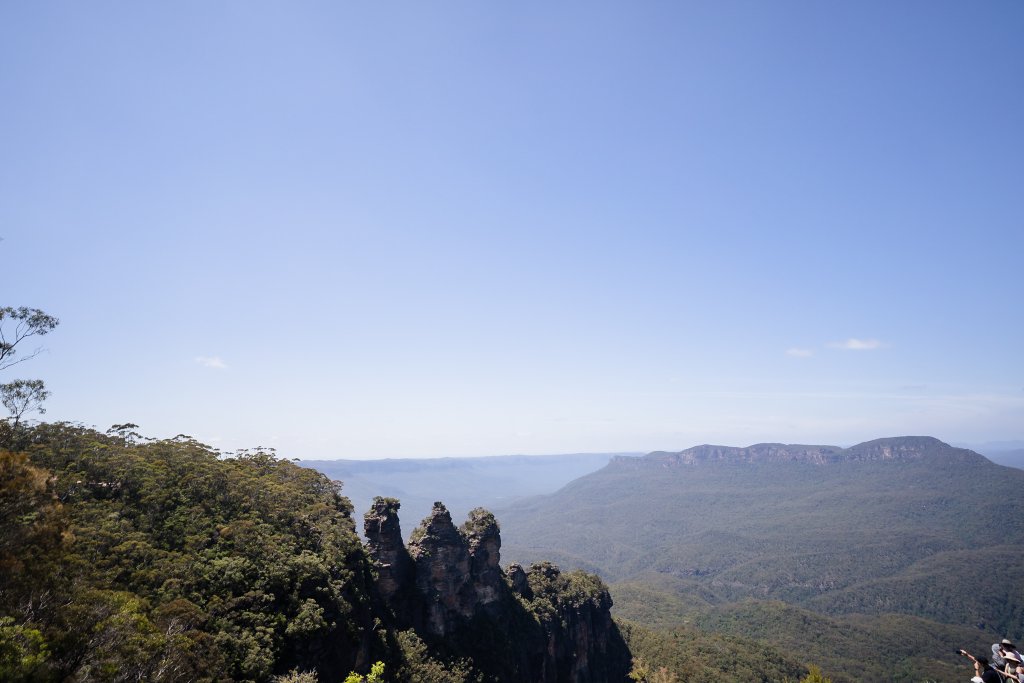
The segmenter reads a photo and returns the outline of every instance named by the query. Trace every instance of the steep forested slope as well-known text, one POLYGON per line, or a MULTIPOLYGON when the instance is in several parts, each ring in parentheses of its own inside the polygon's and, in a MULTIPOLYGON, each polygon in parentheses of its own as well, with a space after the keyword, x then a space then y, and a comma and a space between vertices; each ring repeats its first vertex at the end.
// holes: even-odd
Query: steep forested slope
POLYGON ((188 438, 139 443, 128 433, 106 435, 66 425, 42 425, 30 435, 23 454, 2 452, 6 488, 19 479, 39 481, 34 508, 4 522, 15 529, 34 517, 43 519, 52 536, 43 553, 37 539, 24 537, 3 553, 0 609, 22 633, 21 641, 38 640, 32 648, 41 660, 31 673, 39 679, 104 680, 266 680, 271 674, 302 665, 337 677, 354 665, 372 624, 371 573, 352 523, 349 504, 322 475, 258 451, 226 460, 188 438), (30 564, 17 560, 27 554, 36 556, 30 564))

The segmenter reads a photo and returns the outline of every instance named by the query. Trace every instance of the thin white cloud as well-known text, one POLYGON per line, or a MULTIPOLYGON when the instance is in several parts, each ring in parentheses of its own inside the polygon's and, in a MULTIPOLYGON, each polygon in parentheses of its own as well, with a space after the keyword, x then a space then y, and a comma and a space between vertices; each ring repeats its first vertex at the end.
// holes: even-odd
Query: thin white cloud
POLYGON ((882 342, 876 339, 866 339, 850 338, 844 341, 830 343, 828 347, 844 350, 861 351, 872 350, 876 350, 885 346, 882 342))
POLYGON ((814 355, 814 351, 811 349, 795 347, 786 350, 785 354, 792 357, 803 358, 810 357, 814 355))
POLYGON ((199 356, 194 359, 196 363, 208 368, 215 369, 226 369, 227 366, 223 359, 218 356, 214 356, 210 357, 206 356, 199 356))

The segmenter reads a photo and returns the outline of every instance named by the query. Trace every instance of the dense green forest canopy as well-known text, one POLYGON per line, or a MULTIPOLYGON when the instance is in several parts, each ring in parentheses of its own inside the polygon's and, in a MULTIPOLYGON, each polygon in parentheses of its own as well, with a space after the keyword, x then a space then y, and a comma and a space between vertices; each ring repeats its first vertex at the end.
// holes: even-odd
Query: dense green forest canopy
POLYGON ((4 511, 0 551, 0 610, 8 619, 7 641, 20 645, 21 663, 5 661, 4 666, 31 678, 98 680, 262 680, 302 662, 341 672, 367 612, 369 574, 352 521, 349 503, 329 479, 263 451, 245 452, 226 458, 185 436, 155 441, 142 440, 127 430, 105 434, 71 425, 41 425, 19 437, 22 452, 0 451, 4 505, 15 504, 17 509, 4 511))

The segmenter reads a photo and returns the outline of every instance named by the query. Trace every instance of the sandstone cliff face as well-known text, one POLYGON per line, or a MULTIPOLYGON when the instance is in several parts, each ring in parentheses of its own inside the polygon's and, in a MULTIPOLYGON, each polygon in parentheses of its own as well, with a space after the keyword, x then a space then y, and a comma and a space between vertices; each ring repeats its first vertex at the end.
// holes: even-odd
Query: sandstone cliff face
POLYGON ((852 458, 863 460, 927 460, 934 463, 981 463, 986 461, 985 457, 971 450, 954 447, 932 437, 915 437, 911 436, 879 439, 862 443, 851 447, 848 452, 852 458))
POLYGON ((501 540, 498 524, 492 514, 482 509, 473 510, 463 527, 456 529, 446 508, 439 502, 413 533, 407 550, 402 543, 396 500, 378 498, 364 518, 368 552, 379 571, 379 595, 389 608, 398 628, 413 628, 420 636, 460 657, 469 656, 489 680, 540 683, 601 683, 625 681, 630 667, 630 654, 610 615, 611 597, 598 577, 580 572, 564 574, 547 562, 526 569, 514 564, 507 575, 500 567, 501 540))
POLYGON ((926 460, 937 463, 983 462, 983 457, 971 451, 953 447, 931 437, 892 437, 861 443, 846 449, 834 446, 766 443, 742 447, 703 445, 693 447, 677 453, 655 452, 641 458, 615 457, 611 462, 612 466, 627 469, 657 466, 666 468, 697 465, 709 463, 746 464, 773 463, 800 463, 818 465, 849 462, 884 461, 915 461, 926 460))

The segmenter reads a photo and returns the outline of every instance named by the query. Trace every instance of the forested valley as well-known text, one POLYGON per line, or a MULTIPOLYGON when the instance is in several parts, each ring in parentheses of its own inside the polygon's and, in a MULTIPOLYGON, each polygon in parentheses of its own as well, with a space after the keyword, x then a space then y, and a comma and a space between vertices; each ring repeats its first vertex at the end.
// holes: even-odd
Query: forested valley
MULTIPOLYGON (((883 533, 893 542, 843 564, 836 516, 820 516, 820 532, 832 555, 818 557, 807 526, 803 541, 786 540, 785 519, 763 513, 752 523, 730 506, 722 522, 739 538, 774 530, 774 553, 759 549, 747 559, 743 546, 701 530, 698 544, 686 538, 686 528, 659 523, 659 486, 646 482, 647 502, 613 520, 618 499, 603 487, 611 484, 627 498, 648 472, 664 483, 685 475, 692 483, 672 482, 673 497, 692 484, 712 496, 724 480, 710 470, 664 470, 665 455, 618 461, 550 498, 560 514, 539 498, 512 516, 512 533, 529 518, 540 524, 528 535, 541 551, 546 535, 573 534, 547 550, 568 572, 515 546, 504 557, 523 562, 503 565, 499 519, 480 507, 458 528, 440 502, 404 542, 397 499, 378 497, 363 517, 364 543, 342 483, 262 449, 222 454, 188 436, 151 440, 126 423, 101 432, 77 424, 0 422, 0 679, 14 681, 343 681, 580 681, 650 681, 955 680, 963 668, 951 645, 982 652, 996 631, 1012 634, 1019 607, 1012 596, 1020 563, 1000 561, 1017 553, 1015 522, 1005 524, 998 544, 974 551, 1000 560, 994 583, 962 561, 962 544, 999 518, 964 512, 975 491, 969 485, 961 499, 921 486, 917 506, 944 501, 933 513, 929 542, 915 545, 909 539, 924 532, 905 513, 883 533), (649 514, 646 539, 629 536, 639 513, 649 514), (817 576, 830 582, 812 590, 800 577, 817 576), (613 579, 610 588, 580 565, 613 579), (974 615, 987 615, 991 623, 966 623, 974 615), (686 570, 699 558, 709 570, 686 570)), ((726 479, 743 488, 753 476, 766 488, 791 486, 801 465, 784 466, 776 477, 733 465, 726 479)), ((959 468, 995 467, 971 453, 964 463, 928 464, 939 475, 960 479, 959 468)), ((868 529, 871 515, 891 513, 858 509, 850 499, 841 517, 868 529)), ((870 487, 896 475, 870 464, 870 487)), ((913 464, 896 465, 907 483, 923 476, 913 464)), ((692 492, 688 504, 714 509, 692 492)), ((799 497, 788 495, 790 508, 801 511, 799 497)), ((815 523, 809 509, 801 512, 806 525, 815 523)), ((705 530, 713 516, 692 527, 705 530)))

